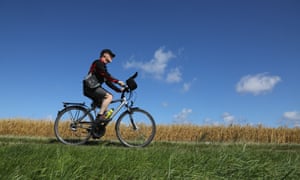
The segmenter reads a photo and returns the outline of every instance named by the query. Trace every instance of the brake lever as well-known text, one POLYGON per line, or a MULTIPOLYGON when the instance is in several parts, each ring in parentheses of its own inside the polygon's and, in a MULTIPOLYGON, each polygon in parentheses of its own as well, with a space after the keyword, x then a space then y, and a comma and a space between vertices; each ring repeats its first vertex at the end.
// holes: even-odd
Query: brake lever
POLYGON ((125 91, 128 92, 130 91, 129 87, 126 85, 124 85, 125 91))

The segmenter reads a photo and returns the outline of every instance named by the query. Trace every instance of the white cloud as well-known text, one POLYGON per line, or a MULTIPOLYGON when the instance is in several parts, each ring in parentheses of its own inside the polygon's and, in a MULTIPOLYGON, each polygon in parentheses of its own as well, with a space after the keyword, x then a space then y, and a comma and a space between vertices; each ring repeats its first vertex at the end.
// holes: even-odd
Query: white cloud
POLYGON ((227 112, 224 112, 222 115, 222 117, 225 123, 230 124, 232 124, 236 122, 238 120, 235 118, 236 117, 227 112))
POLYGON ((168 102, 162 102, 162 106, 166 108, 167 107, 169 106, 168 102))
POLYGON ((192 81, 183 83, 182 91, 184 92, 188 92, 191 88, 192 84, 198 79, 194 78, 192 81))
POLYGON ((237 117, 228 112, 224 112, 221 116, 221 119, 223 120, 217 120, 210 118, 205 118, 204 120, 204 124, 209 125, 217 126, 224 125, 231 125, 238 124, 240 125, 245 124, 249 124, 247 123, 245 118, 237 117))
POLYGON ((283 115, 283 119, 287 121, 289 122, 287 123, 291 123, 293 126, 297 127, 300 127, 300 112, 296 111, 288 111, 290 112, 285 112, 283 115))
POLYGON ((190 82, 188 83, 184 83, 183 86, 183 92, 185 92, 189 91, 191 87, 191 83, 190 82))
POLYGON ((175 115, 174 114, 174 119, 175 123, 188 123, 189 121, 188 117, 190 117, 188 116, 192 113, 192 109, 183 108, 181 112, 179 114, 175 115))
POLYGON ((249 75, 242 77, 240 81, 237 83, 236 87, 236 91, 240 93, 251 93, 255 95, 260 95, 258 94, 264 93, 270 91, 274 88, 277 83, 281 81, 281 78, 278 76, 270 76, 266 73, 262 73, 254 75, 249 75))
POLYGON ((205 118, 204 120, 204 124, 207 125, 218 126, 222 124, 218 122, 213 119, 209 118, 205 118))
POLYGON ((182 76, 181 70, 180 72, 179 68, 174 68, 176 69, 172 69, 167 75, 166 81, 169 83, 176 83, 181 81, 182 79, 181 75, 182 76))
POLYGON ((163 76, 166 70, 168 63, 172 58, 176 57, 173 53, 172 51, 165 51, 163 47, 162 47, 155 51, 153 59, 147 62, 140 62, 134 61, 126 62, 125 66, 123 67, 128 68, 135 68, 140 69, 144 72, 148 74, 152 75, 156 78, 161 79, 163 76))
POLYGON ((300 120, 300 112, 295 111, 291 111, 289 112, 285 112, 283 116, 285 118, 291 120, 300 120))

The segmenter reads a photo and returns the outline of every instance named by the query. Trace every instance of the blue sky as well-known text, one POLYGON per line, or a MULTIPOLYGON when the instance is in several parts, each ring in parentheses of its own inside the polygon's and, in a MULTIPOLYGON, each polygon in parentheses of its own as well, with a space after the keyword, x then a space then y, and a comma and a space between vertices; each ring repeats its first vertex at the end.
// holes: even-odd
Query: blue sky
POLYGON ((0 0, 0 75, 1 89, 0 118, 13 118, 54 119, 62 101, 91 102, 82 95, 81 82, 92 61, 99 57, 100 49, 111 48, 117 55, 113 63, 108 66, 111 74, 123 81, 135 71, 139 72, 136 104, 152 113, 158 124, 189 123, 202 125, 257 124, 273 127, 284 125, 293 126, 300 126, 300 86, 299 82, 300 72, 300 1, 294 0, 212 0, 208 1, 196 0, 183 1, 165 0, 142 1, 132 0, 90 0, 86 1, 80 0, 26 0, 0 0))

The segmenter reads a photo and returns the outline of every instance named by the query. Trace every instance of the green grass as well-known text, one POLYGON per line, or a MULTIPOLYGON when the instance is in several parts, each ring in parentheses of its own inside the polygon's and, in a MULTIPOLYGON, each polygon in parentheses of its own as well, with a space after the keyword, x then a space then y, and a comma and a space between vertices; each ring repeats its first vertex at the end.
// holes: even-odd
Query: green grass
POLYGON ((116 142, 102 141, 92 141, 90 144, 81 146, 66 146, 55 141, 57 140, 44 138, 0 137, 0 179, 298 179, 300 176, 300 145, 244 144, 204 144, 182 143, 153 143, 148 147, 135 149, 125 148, 116 142))

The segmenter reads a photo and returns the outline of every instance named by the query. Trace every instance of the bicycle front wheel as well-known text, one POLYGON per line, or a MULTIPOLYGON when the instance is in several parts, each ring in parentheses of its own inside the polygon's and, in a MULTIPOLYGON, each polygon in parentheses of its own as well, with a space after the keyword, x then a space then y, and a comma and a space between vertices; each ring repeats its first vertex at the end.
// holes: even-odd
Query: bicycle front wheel
POLYGON ((116 134, 120 142, 124 145, 128 147, 144 147, 151 143, 155 135, 156 131, 156 126, 155 122, 153 118, 149 113, 144 110, 137 108, 131 108, 130 112, 128 111, 123 112, 119 118, 118 119, 116 123, 115 130, 116 128, 116 134))
POLYGON ((91 136, 92 127, 93 119, 92 115, 84 108, 80 106, 69 106, 59 112, 54 125, 54 131, 56 136, 59 141, 65 144, 70 145, 80 145, 86 143, 91 136))

